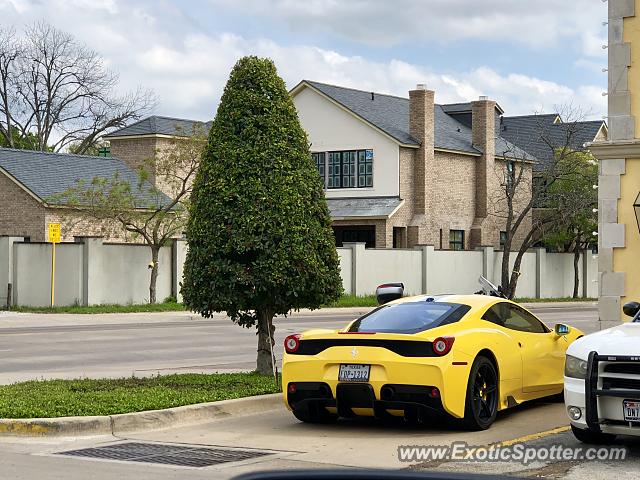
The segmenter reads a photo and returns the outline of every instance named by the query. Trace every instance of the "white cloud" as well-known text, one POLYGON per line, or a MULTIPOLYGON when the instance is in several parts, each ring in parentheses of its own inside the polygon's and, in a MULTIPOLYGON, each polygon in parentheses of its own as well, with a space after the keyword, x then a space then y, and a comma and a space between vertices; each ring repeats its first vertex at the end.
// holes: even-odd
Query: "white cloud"
POLYGON ((313 29, 322 32, 329 32, 348 39, 367 44, 383 46, 405 42, 432 41, 447 43, 458 40, 473 39, 518 42, 538 49, 549 48, 563 41, 578 43, 584 55, 599 56, 601 44, 606 43, 606 31, 601 22, 607 18, 607 5, 597 0, 414 0, 351 0, 347 1, 329 0, 242 0, 209 0, 218 7, 240 11, 248 15, 268 16, 285 22, 294 31, 313 29))
MULTIPOLYGON (((605 104, 600 87, 587 85, 574 88, 542 79, 516 73, 502 74, 488 66, 474 66, 460 71, 444 71, 438 68, 399 60, 375 61, 359 56, 308 45, 288 45, 265 38, 248 38, 229 32, 211 32, 200 29, 171 3, 139 2, 133 9, 129 4, 115 0, 96 2, 85 0, 54 0, 44 3, 28 3, 23 0, 0 0, 0 17, 12 24, 19 25, 44 18, 59 28, 70 32, 104 55, 109 65, 120 72, 123 89, 132 89, 139 85, 154 89, 160 100, 156 113, 205 120, 212 118, 230 70, 240 56, 251 54, 273 58, 288 86, 292 87, 304 78, 357 88, 406 96, 408 91, 418 83, 425 83, 436 92, 436 100, 441 103, 472 100, 480 95, 488 95, 498 101, 508 114, 523 114, 553 110, 555 106, 570 103, 580 105, 597 118, 605 112, 605 104)), ((325 15, 348 4, 355 13, 371 3, 358 0, 347 2, 313 0, 306 3, 293 1, 275 2, 274 11, 289 11, 302 15, 301 4, 312 15, 325 15)), ((469 30, 479 32, 481 24, 487 29, 486 17, 470 17, 466 25, 469 30)), ((460 10, 460 0, 451 0, 451 15, 460 10)), ((502 25, 507 21, 496 13, 494 20, 502 25)), ((443 1, 431 2, 442 10, 443 1)), ((421 20, 425 21, 432 16, 422 13, 421 20)), ((456 34, 462 35, 465 29, 459 27, 456 34)), ((489 24, 492 30, 498 30, 495 24, 489 24)), ((378 15, 381 8, 372 8, 378 15)))

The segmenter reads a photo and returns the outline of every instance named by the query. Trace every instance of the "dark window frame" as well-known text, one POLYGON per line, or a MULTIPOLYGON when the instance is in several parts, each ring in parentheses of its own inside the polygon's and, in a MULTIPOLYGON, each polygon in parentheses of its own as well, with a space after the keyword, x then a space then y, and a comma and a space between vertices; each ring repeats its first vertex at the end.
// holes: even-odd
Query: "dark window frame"
POLYGON ((500 231, 500 247, 504 247, 507 237, 507 232, 505 231, 500 231))
POLYGON ((323 185, 326 190, 366 188, 373 188, 374 184, 374 158, 373 149, 363 149, 345 150, 321 152, 311 152, 319 173, 323 178, 323 185))
POLYGON ((499 326, 508 330, 516 331, 525 333, 540 334, 549 333, 551 330, 541 321, 536 317, 519 306, 506 302, 498 302, 487 309, 481 318, 484 320, 499 326), (508 325, 498 309, 499 309, 503 307, 513 311, 524 320, 539 327, 539 331, 528 330, 508 325))
POLYGON ((326 152, 312 152, 312 159, 313 159, 319 174, 322 180, 323 184, 323 188, 327 189, 326 188, 327 182, 327 167, 326 152))
POLYGON ((449 250, 458 251, 464 251, 465 247, 465 231, 461 230, 449 229, 449 250), (457 239, 453 237, 460 233, 460 237, 461 238, 457 239))
POLYGON ((332 228, 337 246, 339 247, 346 243, 363 242, 366 244, 366 248, 376 248, 376 235, 377 227, 374 225, 334 225, 332 228))

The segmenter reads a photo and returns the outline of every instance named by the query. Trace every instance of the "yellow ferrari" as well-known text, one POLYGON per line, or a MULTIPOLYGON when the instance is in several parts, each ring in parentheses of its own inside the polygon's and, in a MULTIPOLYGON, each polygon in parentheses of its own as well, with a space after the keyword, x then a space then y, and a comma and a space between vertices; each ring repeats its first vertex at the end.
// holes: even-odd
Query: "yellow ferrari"
POLYGON ((403 416, 410 421, 427 422, 433 415, 442 414, 463 420, 465 427, 472 430, 486 429, 494 422, 497 412, 533 399, 560 394, 563 390, 563 376, 565 353, 569 344, 584 334, 577 329, 558 323, 553 331, 526 309, 506 299, 496 290, 489 289, 485 294, 432 296, 426 295, 402 298, 402 283, 379 286, 378 299, 383 302, 395 298, 352 322, 341 330, 311 330, 285 338, 282 374, 284 401, 295 417, 304 422, 319 423, 332 421, 339 417, 368 416, 403 416))

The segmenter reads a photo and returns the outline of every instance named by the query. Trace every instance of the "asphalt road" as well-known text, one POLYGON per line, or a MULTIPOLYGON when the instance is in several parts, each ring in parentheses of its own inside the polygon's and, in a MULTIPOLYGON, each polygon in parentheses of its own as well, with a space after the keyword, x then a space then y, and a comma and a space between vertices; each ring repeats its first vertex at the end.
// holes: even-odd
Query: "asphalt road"
MULTIPOLYGON (((0 312, 0 384, 39 378, 57 378, 142 376, 167 373, 247 370, 255 368, 255 330, 240 328, 221 315, 208 319, 186 312, 144 314, 76 315, 20 314, 0 312)), ((368 309, 329 309, 313 312, 301 312, 286 318, 276 318, 276 353, 279 357, 283 338, 288 334, 314 328, 339 328, 368 309)), ((592 304, 546 307, 535 306, 532 310, 551 326, 557 322, 564 322, 588 332, 597 330, 597 307, 592 304)))

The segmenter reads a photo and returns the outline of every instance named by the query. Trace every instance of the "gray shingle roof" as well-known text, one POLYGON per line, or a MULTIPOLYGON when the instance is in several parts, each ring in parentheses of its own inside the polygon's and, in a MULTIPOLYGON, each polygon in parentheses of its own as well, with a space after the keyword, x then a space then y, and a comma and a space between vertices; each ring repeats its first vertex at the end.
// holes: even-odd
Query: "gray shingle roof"
MULTIPOLYGON (((305 80, 304 82, 310 85, 368 122, 374 125, 401 143, 411 145, 419 145, 418 141, 409 134, 409 99, 395 96, 375 93, 369 92, 331 85, 305 80)), ((435 145, 436 149, 450 150, 474 154, 481 154, 480 150, 472 144, 472 137, 470 128, 445 111, 447 109, 452 112, 464 111, 470 109, 470 104, 436 105, 434 109, 435 145)), ((496 142, 496 155, 501 156, 508 152, 515 151, 531 160, 535 160, 504 139, 496 142)))
POLYGON ((402 200, 396 197, 368 197, 366 198, 348 198, 336 199, 328 198, 327 202, 332 218, 376 217, 388 217, 401 205, 402 200))
POLYGON ((158 116, 154 115, 143 119, 137 122, 105 135, 104 138, 110 138, 122 136, 135 136, 156 134, 184 136, 190 136, 193 134, 195 125, 202 125, 206 133, 210 129, 212 121, 202 122, 186 119, 158 116))
POLYGON ((538 115, 503 117, 500 130, 500 135, 537 158, 539 162, 534 168, 539 171, 554 161, 554 149, 567 145, 571 148, 577 150, 584 150, 584 144, 593 141, 604 123, 603 121, 591 121, 560 123, 553 123, 559 114, 538 115))
POLYGON ((121 179, 131 184, 138 206, 143 207, 160 204, 169 201, 168 197, 162 194, 152 193, 146 188, 138 189, 139 176, 122 161, 114 157, 100 157, 0 148, 0 167, 42 201, 50 204, 55 203, 51 197, 77 185, 80 180, 89 183, 96 177, 111 179, 117 173, 121 179))

